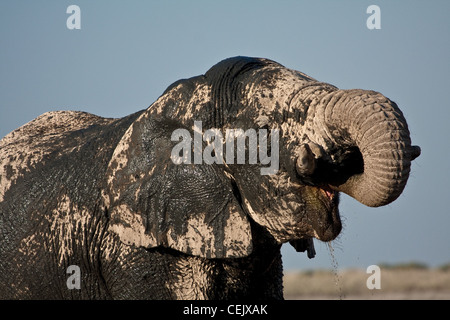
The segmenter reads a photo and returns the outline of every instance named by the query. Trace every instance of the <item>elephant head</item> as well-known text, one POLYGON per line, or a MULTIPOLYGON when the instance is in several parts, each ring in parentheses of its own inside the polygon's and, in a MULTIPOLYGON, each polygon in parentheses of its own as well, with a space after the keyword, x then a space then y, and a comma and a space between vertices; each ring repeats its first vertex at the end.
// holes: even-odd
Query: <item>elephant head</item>
MULTIPOLYGON (((333 240, 342 229, 338 208, 339 192, 344 192, 365 205, 375 207, 385 205, 395 200, 402 192, 408 179, 411 161, 420 154, 420 148, 411 144, 407 123, 398 106, 380 93, 364 90, 340 90, 334 86, 316 80, 300 72, 288 69, 271 60, 257 58, 235 57, 220 62, 203 75, 175 82, 129 128, 118 145, 108 167, 108 187, 105 191, 105 206, 111 216, 110 228, 125 242, 148 248, 162 246, 208 258, 244 257, 252 252, 253 239, 252 224, 262 226, 273 241, 279 244, 290 241, 302 252, 311 244, 311 238, 327 241, 333 240), (178 164, 171 160, 171 153, 179 141, 173 141, 173 132, 181 128, 195 135, 194 121, 201 121, 204 130, 219 130, 224 138, 226 129, 251 129, 268 134, 267 155, 271 152, 279 167, 270 174, 261 174, 261 169, 267 167, 267 163, 258 162, 218 161, 209 164, 196 162, 178 164)), ((205 148, 212 141, 204 136, 199 145, 192 142, 192 152, 201 147, 205 148)), ((255 145, 250 142, 244 146, 248 153, 255 145)), ((226 159, 226 150, 221 150, 220 157, 226 159)), ((217 159, 217 149, 209 149, 217 159)))

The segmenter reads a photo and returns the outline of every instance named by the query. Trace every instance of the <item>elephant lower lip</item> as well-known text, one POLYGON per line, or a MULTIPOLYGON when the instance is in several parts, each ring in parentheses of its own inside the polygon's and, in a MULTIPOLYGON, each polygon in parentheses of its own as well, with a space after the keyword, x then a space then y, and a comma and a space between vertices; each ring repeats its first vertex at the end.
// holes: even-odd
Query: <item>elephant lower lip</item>
POLYGON ((318 239, 325 242, 334 240, 340 233, 342 229, 342 225, 341 223, 339 214, 337 210, 332 213, 331 212, 330 218, 331 218, 323 229, 319 229, 318 235, 318 239))
POLYGON ((319 192, 322 196, 321 202, 323 205, 323 212, 322 223, 319 224, 316 229, 317 233, 317 238, 322 241, 330 241, 336 238, 340 232, 342 228, 338 207, 339 201, 339 192, 333 190, 327 186, 319 186, 319 192))

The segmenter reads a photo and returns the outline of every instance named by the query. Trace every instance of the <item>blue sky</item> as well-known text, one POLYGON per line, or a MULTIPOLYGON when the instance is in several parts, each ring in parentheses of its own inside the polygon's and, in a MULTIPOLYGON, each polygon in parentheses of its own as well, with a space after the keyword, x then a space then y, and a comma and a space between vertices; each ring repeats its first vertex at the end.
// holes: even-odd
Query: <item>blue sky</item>
POLYGON ((81 110, 107 117, 121 117, 148 107, 174 81, 203 73, 222 59, 238 55, 265 57, 341 88, 360 88, 378 90, 399 104, 408 122, 413 143, 422 146, 422 155, 413 163, 411 176, 403 195, 392 204, 379 208, 367 208, 347 196, 341 196, 341 214, 345 228, 339 238, 331 243, 334 252, 332 257, 326 244, 316 242, 317 257, 309 261, 305 254, 297 254, 288 246, 283 247, 285 269, 331 268, 335 260, 339 268, 356 267, 366 268, 371 264, 417 261, 436 266, 450 261, 450 185, 450 137, 448 96, 450 81, 450 2, 445 0, 421 1, 299 1, 241 1, 107 1, 103 0, 89 1, 73 0, 19 1, 5 0, 0 2, 0 137, 49 110, 81 110), (67 6, 77 4, 81 10, 81 30, 69 30, 66 26, 67 6), (373 3, 381 8, 381 30, 368 30, 366 8, 373 3))

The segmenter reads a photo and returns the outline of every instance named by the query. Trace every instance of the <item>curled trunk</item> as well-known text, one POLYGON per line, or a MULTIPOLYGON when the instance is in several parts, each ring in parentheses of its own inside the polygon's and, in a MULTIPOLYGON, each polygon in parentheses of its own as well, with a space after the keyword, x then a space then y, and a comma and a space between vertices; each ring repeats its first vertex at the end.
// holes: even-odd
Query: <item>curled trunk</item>
POLYGON ((343 180, 330 185, 334 190, 343 192, 351 196, 367 206, 376 207, 388 204, 396 199, 402 192, 406 184, 409 175, 411 161, 420 154, 420 148, 416 146, 411 146, 410 135, 406 121, 402 113, 395 103, 377 92, 360 90, 338 90, 323 97, 320 102, 327 135, 334 144, 344 146, 349 150, 356 151, 361 159, 363 167, 358 173, 350 175, 343 180))

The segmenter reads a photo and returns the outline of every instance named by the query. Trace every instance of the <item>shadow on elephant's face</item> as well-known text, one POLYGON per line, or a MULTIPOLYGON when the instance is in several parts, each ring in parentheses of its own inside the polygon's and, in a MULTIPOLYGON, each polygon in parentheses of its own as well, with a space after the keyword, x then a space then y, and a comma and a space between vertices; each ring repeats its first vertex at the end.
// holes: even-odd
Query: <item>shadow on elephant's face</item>
MULTIPOLYGON (((244 206, 254 221, 267 229, 277 242, 282 243, 293 240, 315 238, 324 241, 331 241, 338 236, 342 228, 338 207, 339 203, 339 193, 326 186, 311 186, 302 184, 286 172, 281 170, 276 175, 266 176, 263 180, 253 180, 253 184, 248 171, 243 178, 240 172, 236 170, 237 182, 244 206), (254 181, 259 181, 259 184, 254 181)), ((256 173, 251 176, 257 179, 256 173)))

